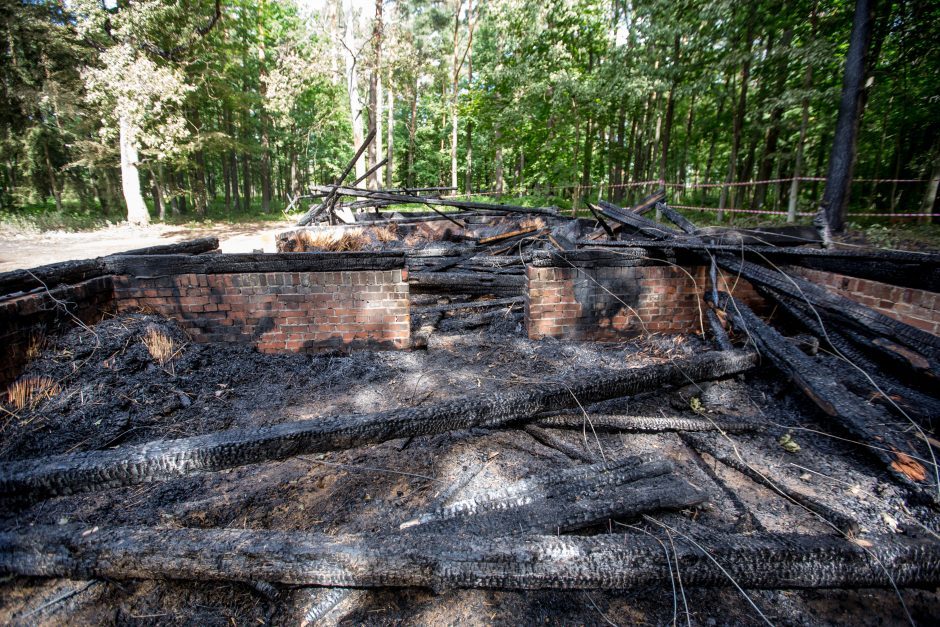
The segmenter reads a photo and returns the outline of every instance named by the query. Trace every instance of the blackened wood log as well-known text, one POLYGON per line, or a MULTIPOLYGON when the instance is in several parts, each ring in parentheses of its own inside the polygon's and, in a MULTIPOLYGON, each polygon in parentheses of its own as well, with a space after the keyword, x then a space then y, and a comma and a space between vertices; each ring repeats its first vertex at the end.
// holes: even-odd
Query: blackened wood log
POLYGON ((507 502, 492 502, 472 515, 424 522, 415 530, 421 534, 426 527, 432 533, 460 534, 469 537, 475 536, 486 537, 527 533, 564 533, 607 522, 612 518, 624 520, 635 519, 643 514, 666 510, 679 510, 697 505, 705 501, 705 493, 678 477, 666 475, 640 479, 620 485, 603 485, 577 490, 567 485, 545 495, 526 495, 507 502), (519 500, 525 500, 525 505, 515 506, 519 500))
POLYGON ((376 191, 344 186, 316 186, 314 190, 329 193, 333 192, 340 196, 348 196, 384 200, 399 204, 420 204, 455 207, 461 209, 480 210, 509 213, 536 214, 554 216, 558 216, 558 210, 554 207, 524 207, 514 205, 466 201, 449 198, 440 198, 403 194, 380 190, 376 191))
POLYGON ((29 502, 54 496, 164 480, 197 472, 210 471, 287 458, 296 455, 347 449, 409 436, 425 435, 475 427, 495 427, 542 412, 570 408, 574 406, 697 381, 720 379, 747 371, 757 362, 755 353, 722 351, 701 354, 685 359, 620 371, 600 370, 565 379, 484 395, 469 396, 434 405, 394 410, 358 416, 339 416, 284 423, 267 427, 235 429, 175 440, 166 440, 102 451, 92 451, 0 464, 0 498, 29 502))
POLYGON ((640 416, 609 414, 590 414, 588 419, 582 414, 561 414, 538 419, 536 424, 543 427, 574 429, 585 429, 589 432, 593 429, 609 431, 648 432, 693 431, 724 431, 730 433, 738 433, 758 431, 764 429, 762 425, 752 422, 730 420, 725 418, 708 419, 673 416, 640 416))
MULTIPOLYGON (((827 505, 814 497, 791 488, 783 483, 774 471, 755 465, 752 461, 746 462, 738 457, 738 452, 713 437, 690 433, 684 433, 679 435, 685 443, 698 452, 707 454, 716 460, 742 474, 759 484, 807 509, 835 527, 843 534, 857 535, 860 529, 857 521, 827 505)), ((742 443, 738 442, 734 445, 740 449, 744 448, 742 443)), ((752 460, 761 456, 749 455, 747 459, 752 460)))
POLYGON ((655 206, 659 212, 684 232, 688 234, 696 234, 700 231, 696 226, 677 211, 668 206, 665 202, 658 202, 655 206))
POLYGON ((192 239, 170 244, 159 245, 137 249, 133 249, 112 255, 110 256, 151 255, 192 254, 201 254, 218 250, 219 248, 219 239, 213 236, 192 239))
POLYGON ((482 295, 489 294, 507 296, 519 296, 524 295, 526 282, 524 276, 510 275, 496 275, 488 273, 442 273, 410 272, 408 278, 411 293, 420 294, 465 294, 482 295))
POLYGON ((940 338, 889 317, 861 304, 830 292, 824 288, 800 277, 783 275, 778 271, 766 268, 730 255, 719 255, 715 260, 724 270, 741 276, 756 286, 765 286, 791 297, 806 302, 819 309, 824 309, 835 319, 854 326, 860 331, 892 340, 931 360, 931 370, 940 373, 940 338))
POLYGON ((666 189, 659 189, 642 199, 635 205, 629 208, 630 211, 637 214, 642 215, 654 209, 657 203, 664 202, 666 197, 666 189))
POLYGON ((916 386, 924 390, 935 390, 938 382, 937 378, 929 369, 929 362, 901 350, 895 345, 884 342, 881 338, 872 339, 845 326, 830 324, 827 316, 818 316, 802 302, 772 290, 762 289, 761 291, 776 301, 784 312, 827 343, 833 352, 845 358, 852 365, 844 371, 849 374, 860 369, 888 394, 900 394, 912 401, 905 404, 907 408, 931 422, 934 417, 940 416, 940 400, 912 388, 916 386))
POLYGON ((488 300, 481 300, 470 302, 464 302, 424 307, 417 307, 412 309, 413 313, 418 314, 441 313, 447 314, 457 311, 484 309, 524 304, 524 298, 520 297, 509 297, 505 298, 488 300))
POLYGON ((709 307, 705 311, 711 333, 714 341, 720 350, 732 350, 733 346, 727 333, 713 309, 709 307))
POLYGON ((224 254, 209 256, 172 255, 117 257, 106 259, 106 265, 110 273, 135 276, 140 278, 186 274, 219 274, 232 273, 357 271, 362 270, 391 270, 405 268, 405 256, 400 252, 308 252, 233 254, 224 254))
POLYGON ((616 206, 599 200, 599 206, 600 210, 604 216, 648 237, 656 239, 665 239, 680 235, 677 231, 659 223, 634 213, 623 210, 616 206))
POLYGON ((865 251, 825 249, 802 247, 784 248, 759 244, 741 243, 712 243, 703 232, 698 231, 699 238, 678 238, 665 240, 629 239, 613 241, 599 241, 592 239, 582 239, 577 242, 582 245, 605 247, 642 247, 653 250, 668 250, 672 252, 685 252, 691 261, 707 259, 706 252, 714 254, 725 252, 743 256, 747 260, 755 262, 795 265, 909 288, 940 292, 940 255, 934 254, 898 251, 865 251))
POLYGON ((531 235, 540 230, 539 227, 532 226, 534 227, 519 229, 493 236, 482 238, 477 241, 477 244, 482 246, 500 243, 512 239, 529 235, 531 235))
POLYGON ((674 534, 669 555, 657 539, 639 535, 557 536, 553 535, 497 538, 466 538, 427 534, 335 536, 305 532, 214 529, 99 528, 88 525, 33 526, 20 532, 0 532, 0 573, 23 576, 126 579, 175 579, 209 581, 263 581, 296 585, 338 586, 521 589, 628 589, 652 585, 667 586, 675 575, 671 565, 678 563, 684 586, 757 589, 935 587, 940 584, 940 544, 935 541, 871 535, 866 548, 837 537, 793 534, 715 535, 692 542, 674 534))
POLYGON ((769 359, 774 366, 789 378, 824 412, 835 419, 842 428, 857 438, 863 444, 871 444, 863 449, 873 455, 885 465, 887 471, 903 485, 919 489, 928 477, 927 471, 915 458, 919 454, 912 446, 908 435, 895 426, 897 421, 850 392, 813 359, 788 342, 782 335, 762 321, 742 302, 722 293, 720 302, 738 332, 744 334, 757 345, 762 357, 769 359))
POLYGON ((107 260, 113 257, 136 255, 150 255, 197 254, 208 252, 218 249, 218 239, 214 237, 206 237, 170 244, 132 250, 101 258, 60 262, 28 269, 16 270, 0 273, 0 296, 28 292, 38 289, 52 288, 60 285, 76 283, 109 274, 107 260))

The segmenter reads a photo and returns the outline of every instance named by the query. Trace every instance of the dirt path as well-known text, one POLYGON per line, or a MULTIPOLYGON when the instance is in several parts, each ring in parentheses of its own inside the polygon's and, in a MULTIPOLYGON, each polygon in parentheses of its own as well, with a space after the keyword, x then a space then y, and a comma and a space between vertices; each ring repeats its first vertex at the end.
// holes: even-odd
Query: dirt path
POLYGON ((77 232, 15 233, 0 231, 0 271, 32 267, 65 260, 91 258, 137 248, 177 242, 198 237, 213 235, 219 238, 223 252, 251 252, 259 248, 267 252, 275 252, 274 235, 289 226, 289 222, 256 222, 258 223, 226 224, 194 228, 172 225, 154 225, 144 228, 121 225, 90 232, 77 232))

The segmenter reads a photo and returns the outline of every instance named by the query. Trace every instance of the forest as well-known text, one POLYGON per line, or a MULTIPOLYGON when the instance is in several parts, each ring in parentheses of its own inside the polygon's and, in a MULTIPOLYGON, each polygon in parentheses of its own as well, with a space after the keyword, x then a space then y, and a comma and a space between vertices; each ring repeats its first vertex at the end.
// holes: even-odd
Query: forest
POLYGON ((933 221, 940 173, 940 54, 940 3, 904 0, 765 0, 749 3, 717 0, 126 0, 2 0, 0 11, 0 208, 5 218, 29 211, 70 212, 132 222, 251 215, 279 216, 313 185, 332 182, 372 128, 377 134, 354 171, 369 188, 449 187, 452 194, 553 204, 575 212, 592 198, 626 205, 660 187, 666 187, 672 205, 707 223, 754 216, 781 221, 809 221, 824 200, 831 163, 839 161, 845 192, 835 199, 847 220, 933 221), (849 118, 838 120, 849 80, 858 85, 849 118))

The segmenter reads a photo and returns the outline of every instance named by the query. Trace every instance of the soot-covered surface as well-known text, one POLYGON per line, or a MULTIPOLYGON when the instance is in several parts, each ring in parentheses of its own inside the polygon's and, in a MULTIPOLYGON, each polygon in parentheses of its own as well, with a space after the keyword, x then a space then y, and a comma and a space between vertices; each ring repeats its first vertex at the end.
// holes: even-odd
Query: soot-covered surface
MULTIPOLYGON (((432 337, 426 352, 359 352, 349 355, 264 355, 244 346, 192 345, 174 321, 140 314, 122 316, 49 340, 26 374, 54 378, 61 390, 35 407, 4 414, 0 461, 111 447, 205 433, 221 429, 428 404, 461 395, 498 390, 601 367, 636 367, 693 353, 705 347, 696 337, 660 337, 640 342, 612 345, 527 340, 516 322, 507 318, 459 335, 445 333, 432 337), (159 366, 143 343, 154 330, 174 341, 173 359, 159 366)), ((521 431, 478 429, 390 442, 345 452, 295 458, 151 484, 50 500, 25 510, 0 513, 2 529, 71 522, 103 526, 217 527, 363 533, 388 531, 421 513, 427 504, 476 465, 484 467, 458 495, 469 496, 533 474, 579 463, 521 431)), ((775 624, 904 624, 907 618, 896 594, 886 591, 749 591, 750 601, 736 590, 695 590, 669 587, 621 592, 539 592, 386 590, 360 591, 346 597, 323 620, 351 624, 664 624, 689 620, 694 624, 761 624, 752 602, 775 624)), ((857 448, 835 436, 832 425, 772 371, 762 369, 737 379, 607 402, 587 412, 744 418, 767 425, 761 432, 725 436, 707 433, 751 463, 769 470, 773 480, 815 496, 835 510, 857 519, 864 533, 937 529, 937 517, 905 504, 903 496, 857 448), (801 450, 789 453, 777 441, 788 433, 801 450)), ((297 624, 322 597, 322 591, 243 584, 147 581, 76 581, 10 578, 0 584, 0 622, 27 624, 297 624)), ((694 453, 676 433, 644 434, 594 433, 587 429, 552 431, 568 443, 607 458, 654 452, 674 461, 678 473, 708 492, 709 501, 698 509, 656 517, 683 533, 699 533, 704 529, 745 533, 757 530, 833 533, 827 525, 791 503, 707 456, 694 453)), ((903 599, 916 622, 929 623, 939 600, 935 592, 903 591, 903 599)), ((618 520, 591 531, 614 534, 630 525, 653 532, 651 521, 618 520)))

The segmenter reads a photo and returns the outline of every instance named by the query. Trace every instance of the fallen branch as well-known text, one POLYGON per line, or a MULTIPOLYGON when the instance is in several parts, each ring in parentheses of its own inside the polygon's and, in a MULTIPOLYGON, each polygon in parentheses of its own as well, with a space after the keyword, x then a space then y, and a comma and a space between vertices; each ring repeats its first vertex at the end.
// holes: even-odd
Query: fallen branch
POLYGON ((587 418, 582 414, 562 414, 539 419, 536 424, 543 427, 574 429, 592 428, 600 430, 638 432, 697 431, 725 431, 731 433, 752 432, 762 430, 763 426, 752 422, 734 421, 719 418, 714 420, 671 416, 636 416, 626 415, 592 414, 587 418))

